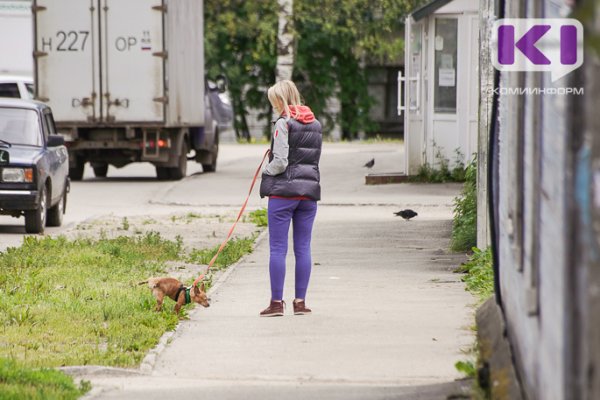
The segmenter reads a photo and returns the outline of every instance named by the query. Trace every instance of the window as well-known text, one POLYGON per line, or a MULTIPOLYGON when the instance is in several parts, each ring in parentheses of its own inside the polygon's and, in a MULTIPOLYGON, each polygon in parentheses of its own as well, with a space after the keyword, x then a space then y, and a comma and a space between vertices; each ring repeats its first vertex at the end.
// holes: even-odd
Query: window
POLYGON ((434 91, 434 113, 443 113, 456 114, 457 93, 456 89, 457 79, 456 73, 457 69, 457 48, 458 20, 455 18, 437 18, 435 21, 435 36, 434 40, 435 68, 434 74, 435 78, 434 91))
POLYGON ((0 97, 19 98, 21 97, 19 92, 18 85, 15 83, 0 83, 0 97))
POLYGON ((44 114, 48 128, 48 130, 49 134, 53 135, 57 133, 56 132, 55 123, 53 119, 52 114, 48 113, 44 114))
POLYGON ((30 84, 26 83, 25 85, 27 90, 28 96, 29 94, 30 99, 34 99, 34 88, 33 84, 30 84))
POLYGON ((0 139, 8 142, 12 144, 16 144, 34 146, 41 146, 42 144, 38 115, 37 111, 17 108, 0 108, 0 139))

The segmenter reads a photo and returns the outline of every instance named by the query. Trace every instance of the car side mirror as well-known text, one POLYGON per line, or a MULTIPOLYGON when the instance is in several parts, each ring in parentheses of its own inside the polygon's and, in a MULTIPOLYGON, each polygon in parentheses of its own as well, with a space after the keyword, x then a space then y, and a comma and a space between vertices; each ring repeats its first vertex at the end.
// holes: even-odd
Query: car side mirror
POLYGON ((63 136, 59 135, 49 135, 48 137, 47 146, 50 147, 56 147, 65 145, 65 141, 63 136))

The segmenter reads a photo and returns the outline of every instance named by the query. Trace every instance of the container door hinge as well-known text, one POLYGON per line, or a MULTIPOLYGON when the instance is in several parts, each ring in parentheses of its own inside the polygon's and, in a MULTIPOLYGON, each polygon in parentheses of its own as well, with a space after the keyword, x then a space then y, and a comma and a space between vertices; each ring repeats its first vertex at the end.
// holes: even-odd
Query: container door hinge
POLYGON ((38 58, 43 57, 48 55, 48 53, 47 52, 39 51, 35 51, 32 53, 34 58, 38 58))
POLYGON ((35 13, 40 11, 44 11, 48 8, 44 6, 32 5, 31 8, 33 13, 35 13))
POLYGON ((162 52, 155 52, 151 54, 156 57, 160 57, 164 59, 167 59, 168 55, 169 54, 165 51, 160 51, 162 52))
POLYGON ((165 13, 167 12, 167 6, 165 5, 160 5, 156 6, 153 6, 152 9, 158 11, 165 13))
POLYGON ((158 97, 153 99, 154 102, 159 102, 164 104, 168 104, 168 97, 164 96, 162 97, 158 97))

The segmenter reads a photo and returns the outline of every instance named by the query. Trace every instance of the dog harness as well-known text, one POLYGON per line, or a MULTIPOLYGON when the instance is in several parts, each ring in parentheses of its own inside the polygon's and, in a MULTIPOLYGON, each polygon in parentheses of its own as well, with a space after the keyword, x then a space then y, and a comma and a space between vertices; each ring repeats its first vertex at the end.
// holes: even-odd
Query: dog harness
POLYGON ((185 293, 185 303, 183 304, 189 304, 191 303, 191 299, 190 292, 191 287, 187 287, 187 288, 183 285, 181 285, 178 290, 175 297, 175 301, 178 301, 179 296, 183 290, 185 293))

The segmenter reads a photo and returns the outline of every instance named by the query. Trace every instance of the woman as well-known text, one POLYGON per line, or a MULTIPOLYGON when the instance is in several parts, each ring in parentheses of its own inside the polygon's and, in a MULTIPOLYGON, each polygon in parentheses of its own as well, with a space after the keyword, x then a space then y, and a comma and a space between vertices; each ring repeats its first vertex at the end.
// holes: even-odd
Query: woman
POLYGON ((295 297, 293 305, 295 315, 310 314, 311 310, 306 307, 305 299, 312 265, 310 244, 313 224, 317 209, 317 202, 320 198, 320 181, 319 164, 322 142, 321 124, 317 121, 309 107, 302 105, 299 93, 293 81, 283 80, 270 87, 267 94, 270 102, 279 117, 274 124, 269 161, 264 170, 260 189, 261 197, 268 196, 268 222, 270 242, 270 258, 269 267, 271 286, 271 301, 269 307, 261 312, 259 316, 282 316, 284 312, 283 291, 286 268, 285 262, 288 244, 289 223, 293 220, 293 238, 296 263, 295 272, 295 297))

